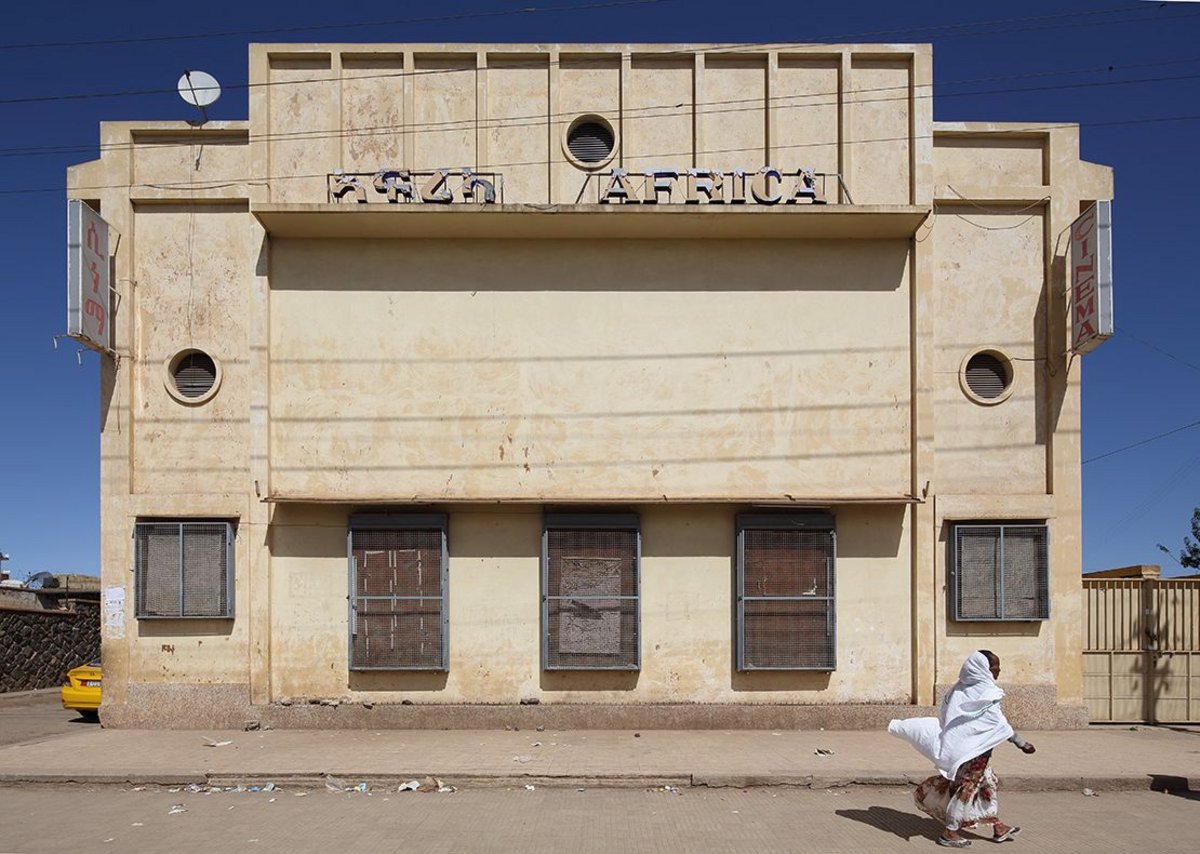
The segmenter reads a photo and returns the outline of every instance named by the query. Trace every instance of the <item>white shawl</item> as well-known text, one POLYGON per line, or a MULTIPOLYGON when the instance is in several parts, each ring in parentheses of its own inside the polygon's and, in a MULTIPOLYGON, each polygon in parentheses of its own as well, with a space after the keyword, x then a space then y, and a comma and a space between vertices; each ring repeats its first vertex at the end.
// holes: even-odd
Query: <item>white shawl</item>
POLYGON ((988 659, 981 652, 973 652, 964 663, 957 682, 943 699, 938 718, 916 718, 890 721, 888 732, 906 740, 923 755, 930 759, 943 777, 953 780, 962 764, 994 748, 1010 738, 1014 732, 1000 708, 1000 700, 1004 695, 991 674, 988 659))

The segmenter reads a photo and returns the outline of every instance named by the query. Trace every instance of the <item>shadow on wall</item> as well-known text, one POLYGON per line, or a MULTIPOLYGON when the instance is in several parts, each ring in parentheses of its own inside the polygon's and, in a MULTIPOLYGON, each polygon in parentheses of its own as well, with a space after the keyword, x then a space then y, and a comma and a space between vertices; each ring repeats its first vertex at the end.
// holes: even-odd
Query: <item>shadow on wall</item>
POLYGON ((446 688, 449 673, 443 671, 349 671, 348 688, 353 691, 376 692, 432 692, 441 691, 446 688))
POLYGON ((731 686, 734 691, 754 692, 759 691, 769 692, 782 691, 823 691, 829 688, 831 673, 826 671, 738 671, 735 662, 731 677, 731 686))
POLYGON ((232 635, 235 619, 184 618, 157 618, 155 619, 139 619, 138 624, 138 637, 143 638, 213 637, 232 635))
MULTIPOLYGON (((1033 363, 1034 397, 1034 441, 1045 448, 1050 442, 1052 424, 1057 424, 1057 414, 1062 404, 1062 395, 1052 400, 1049 395, 1055 384, 1048 383, 1047 368, 1050 364, 1046 359, 1046 332, 1049 314, 1048 281, 1043 283, 1036 306, 1033 327, 1030 331, 1033 344, 1033 357, 1038 360, 1033 363)), ((1060 273, 1054 269, 1055 265, 1062 269, 1061 259, 1055 259, 1052 263, 1051 281, 1059 281, 1055 276, 1060 273)), ((1057 383, 1065 389, 1067 383, 1057 383)), ((1056 372, 1059 366, 1055 364, 1053 368, 1056 372)))
POLYGON ((892 505, 873 505, 857 507, 841 507, 836 510, 837 530, 837 558, 903 558, 907 566, 908 556, 899 554, 907 510, 907 505, 892 505))
POLYGON ((264 233, 259 249, 259 253, 256 259, 255 268, 255 275, 259 277, 268 277, 270 274, 270 241, 268 236, 264 233))
POLYGON ((516 292, 540 290, 550 281, 559 292, 679 291, 720 292, 741 290, 834 292, 897 291, 906 276, 909 246, 901 240, 860 240, 851 254, 820 241, 738 240, 732 250, 729 241, 659 240, 474 240, 472 253, 463 254, 456 241, 425 240, 425 252, 415 254, 391 240, 355 240, 352 247, 332 240, 280 239, 273 241, 271 259, 272 289, 304 291, 461 291, 516 292), (637 276, 614 275, 615 262, 636 249, 637 276), (385 271, 404 268, 406 275, 398 279, 385 271), (498 270, 520 270, 520 275, 497 275, 498 270), (443 263, 448 256, 456 258, 453 265, 443 263))
POLYGON ((1031 622, 1025 621, 1018 622, 1002 621, 978 622, 963 622, 955 621, 947 612, 946 621, 946 636, 951 637, 982 637, 986 638, 1005 637, 1018 637, 1035 638, 1041 635, 1042 628, 1042 621, 1031 622))
POLYGON ((640 678, 640 671, 590 671, 540 670, 540 688, 544 691, 573 691, 578 692, 601 691, 631 691, 636 689, 640 678))
MULTIPOLYGON (((1045 415, 1039 405, 1037 412, 1037 442, 1048 445, 1050 436, 1057 431, 1068 388, 1067 382, 1050 383, 1049 404, 1045 415)), ((1060 354, 1065 354, 1069 345, 1067 330, 1072 327, 1069 319, 1065 324, 1055 323, 1050 326, 1051 333, 1049 343, 1051 355, 1045 353, 1050 361, 1046 362, 1059 371, 1065 371, 1065 360, 1060 354)), ((1039 304, 1040 322, 1035 325, 1038 331, 1046 328, 1049 317, 1066 316, 1068 309, 1062 296, 1051 298, 1047 293, 1048 289, 1044 288, 1039 304)), ((1056 290, 1064 292, 1067 281, 1066 260, 1065 256, 1054 256, 1051 265, 1050 282, 1065 283, 1056 290)), ((1038 401, 1044 399, 1040 392, 1046 381, 1045 372, 1039 369, 1036 373, 1037 381, 1038 401)))
POLYGON ((321 558, 334 558, 347 559, 347 522, 351 508, 346 505, 297 505, 277 504, 272 508, 268 538, 272 557, 321 558))
POLYGON ((542 525, 542 509, 537 506, 499 509, 448 505, 439 509, 449 513, 448 546, 451 559, 476 558, 490 561, 499 558, 525 558, 540 562, 542 525))
POLYGON ((732 507, 670 506, 652 505, 638 508, 642 522, 642 557, 690 558, 703 557, 730 558, 731 572, 733 566, 732 557, 736 548, 735 511, 732 507))

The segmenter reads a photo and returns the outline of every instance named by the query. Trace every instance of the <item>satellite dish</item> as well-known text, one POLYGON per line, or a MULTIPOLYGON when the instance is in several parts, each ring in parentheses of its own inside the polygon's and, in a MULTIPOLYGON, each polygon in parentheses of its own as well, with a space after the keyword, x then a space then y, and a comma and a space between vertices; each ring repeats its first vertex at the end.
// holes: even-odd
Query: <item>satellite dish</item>
POLYGON ((202 71, 185 71, 178 81, 178 91, 181 98, 187 103, 202 109, 216 102, 220 96, 221 90, 218 81, 211 75, 202 71))
POLYGON ((219 82, 212 76, 204 71, 184 71, 177 84, 178 93, 185 102, 199 108, 202 117, 200 122, 188 122, 194 125, 201 125, 208 121, 206 107, 216 102, 221 94, 219 82))

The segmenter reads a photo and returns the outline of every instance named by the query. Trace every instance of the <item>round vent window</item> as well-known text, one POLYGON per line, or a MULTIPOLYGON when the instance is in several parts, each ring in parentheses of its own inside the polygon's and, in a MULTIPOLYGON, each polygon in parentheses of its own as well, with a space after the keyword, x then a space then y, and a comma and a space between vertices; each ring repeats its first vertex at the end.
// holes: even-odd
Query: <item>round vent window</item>
POLYGON ((960 380, 965 392, 977 402, 985 404, 995 404, 1007 399, 1012 390, 1013 373, 1011 364, 1007 358, 994 350, 980 350, 968 356, 961 369, 960 380))
POLYGON ((200 350, 191 349, 180 352, 167 362, 165 384, 169 392, 180 402, 196 404, 205 402, 215 394, 220 383, 221 375, 219 366, 210 355, 200 350))
POLYGON ((565 139, 565 149, 570 159, 580 168, 589 169, 597 168, 605 164, 613 157, 616 147, 616 135, 610 123, 600 116, 590 115, 577 118, 568 128, 565 139))

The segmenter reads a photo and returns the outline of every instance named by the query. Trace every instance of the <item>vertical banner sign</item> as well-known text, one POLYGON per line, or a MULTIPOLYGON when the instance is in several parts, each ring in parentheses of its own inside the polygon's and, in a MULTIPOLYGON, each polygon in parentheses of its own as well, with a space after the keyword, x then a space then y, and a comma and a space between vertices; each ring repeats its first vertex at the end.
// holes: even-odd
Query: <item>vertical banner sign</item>
POLYGON ((68 200, 68 334, 88 346, 101 351, 111 350, 110 313, 111 303, 109 245, 109 226, 98 214, 81 200, 68 200))
POLYGON ((1098 201, 1077 219, 1071 225, 1071 287, 1072 351, 1077 354, 1087 353, 1108 339, 1113 334, 1113 298, 1111 201, 1098 201))

